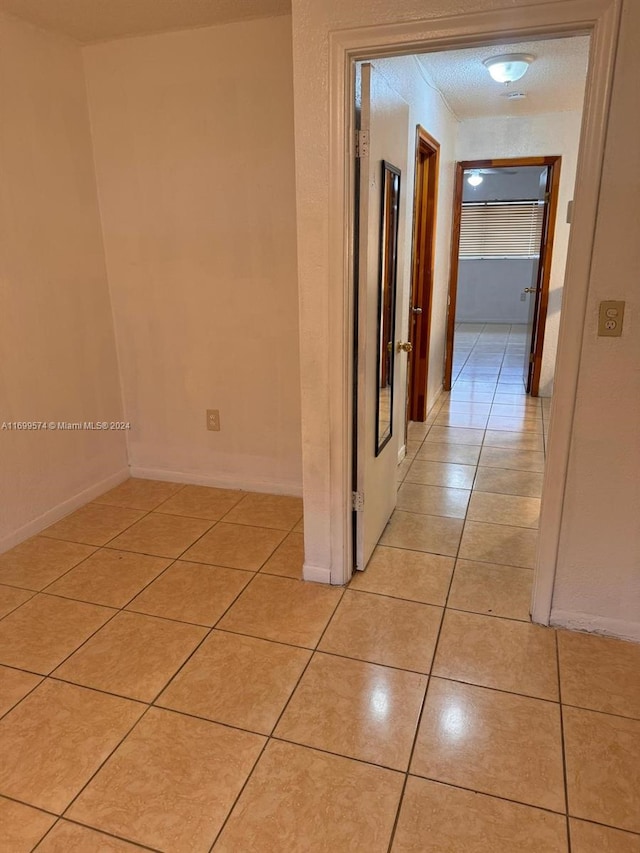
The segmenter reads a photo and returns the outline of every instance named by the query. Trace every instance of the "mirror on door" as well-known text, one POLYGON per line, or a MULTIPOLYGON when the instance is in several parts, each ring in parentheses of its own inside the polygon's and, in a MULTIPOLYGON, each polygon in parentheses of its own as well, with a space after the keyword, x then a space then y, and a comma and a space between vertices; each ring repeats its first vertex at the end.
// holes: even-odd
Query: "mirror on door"
POLYGON ((378 315, 378 353, 376 427, 376 457, 380 453, 392 436, 393 428, 394 339, 396 292, 400 181, 400 170, 383 160, 382 166, 379 282, 378 315))

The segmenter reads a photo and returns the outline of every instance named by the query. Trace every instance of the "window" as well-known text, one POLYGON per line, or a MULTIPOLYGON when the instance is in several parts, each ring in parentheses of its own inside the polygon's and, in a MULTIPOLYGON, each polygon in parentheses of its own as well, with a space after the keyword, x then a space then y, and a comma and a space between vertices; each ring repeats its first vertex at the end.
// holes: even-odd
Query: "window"
POLYGON ((539 256, 541 243, 544 207, 544 202, 539 200, 508 201, 464 202, 462 206, 459 258, 463 259, 474 258, 529 258, 539 256))

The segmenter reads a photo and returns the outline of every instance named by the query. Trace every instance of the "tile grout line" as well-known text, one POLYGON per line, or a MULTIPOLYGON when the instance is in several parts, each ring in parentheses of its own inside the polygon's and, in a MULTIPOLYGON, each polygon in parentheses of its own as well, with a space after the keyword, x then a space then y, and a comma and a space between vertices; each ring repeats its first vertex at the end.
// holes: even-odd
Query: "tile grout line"
MULTIPOLYGON (((200 516, 191 516, 187 514, 169 513, 162 513, 161 508, 170 500, 186 488, 190 484, 182 484, 181 488, 171 496, 149 510, 115 504, 100 503, 94 500, 78 508, 59 521, 62 521, 87 506, 91 505, 142 512, 143 515, 101 544, 82 542, 67 538, 47 536, 46 529, 35 535, 50 540, 93 547, 97 550, 81 560, 57 578, 58 581, 72 570, 95 554, 99 549, 105 549, 175 560, 183 559, 183 555, 194 545, 221 522, 245 527, 249 526, 272 531, 287 531, 287 535, 291 533, 303 517, 299 518, 291 528, 276 528, 242 522, 230 522, 225 520, 230 513, 248 496, 265 493, 243 492, 241 497, 217 519, 214 520, 200 516), (198 536, 182 551, 176 556, 149 554, 145 552, 113 547, 111 543, 147 517, 156 513, 168 518, 179 519, 185 518, 195 521, 210 522, 208 529, 198 536)), ((47 587, 56 582, 51 580, 47 587)), ((278 497, 272 495, 268 497, 278 497)))
MULTIPOLYGON (((151 707, 148 703, 136 703, 146 705, 144 710, 113 748, 90 776, 60 813, 60 817, 64 817, 80 796, 87 788, 102 769, 103 769, 114 754, 131 734, 138 725, 147 715, 151 707)), ((132 702, 137 700, 127 700, 132 702)), ((92 688, 83 688, 87 690, 92 688)))
MULTIPOLYGON (((262 750, 232 804, 209 849, 209 853, 211 853, 225 829, 244 791, 253 775, 260 760, 271 742, 281 740, 273 735, 297 691, 302 680, 315 656, 319 646, 343 599, 346 587, 344 587, 320 635, 316 643, 312 649, 307 649, 311 652, 308 660, 295 683, 270 732, 266 737, 262 750)), ((309 748, 302 744, 294 744, 305 748, 309 748)))
POLYGON ((58 825, 62 825, 69 823, 84 828, 113 839, 117 841, 128 843, 143 850, 151 851, 151 853, 164 853, 158 848, 151 847, 141 842, 120 836, 114 834, 110 832, 82 822, 76 819, 56 815, 56 819, 52 825, 40 839, 32 849, 32 853, 36 853, 45 839, 51 834, 58 825))
MULTIPOLYGON (((180 560, 182 556, 195 542, 185 548, 176 558, 164 557, 157 555, 148 555, 137 552, 124 551, 120 549, 109 549, 120 553, 137 554, 141 556, 151 556, 160 559, 167 559, 171 560, 170 564, 161 571, 159 575, 154 578, 147 584, 123 606, 117 607, 116 608, 106 605, 97 605, 92 602, 85 602, 81 599, 75 599, 46 592, 49 586, 66 576, 71 571, 95 554, 98 551, 95 551, 85 559, 81 561, 62 575, 57 579, 49 584, 34 595, 47 595, 51 597, 60 598, 67 601, 74 601, 78 603, 84 603, 96 607, 101 607, 105 609, 115 610, 111 617, 107 620, 97 629, 93 632, 78 646, 68 655, 61 660, 50 672, 44 675, 44 678, 52 677, 57 669, 58 669, 85 646, 95 635, 115 619, 121 612, 133 613, 137 613, 137 611, 124 610, 141 592, 165 574, 176 562, 180 560)), ((147 616, 151 618, 163 619, 165 621, 177 622, 181 624, 193 624, 199 627, 209 627, 198 625, 195 623, 189 623, 182 620, 174 620, 152 614, 146 614, 142 613, 138 615, 147 616)), ((230 607, 244 590, 247 588, 253 579, 253 577, 238 593, 229 606, 230 607)), ((77 682, 68 682, 63 679, 56 678, 56 680, 63 681, 66 683, 75 684, 78 686, 85 687, 85 685, 78 685, 77 682)), ((199 539, 211 530, 215 526, 215 522, 212 526, 195 541, 199 541, 199 539)), ((201 642, 205 642, 204 641, 214 626, 213 625, 201 642)), ((106 544, 105 546, 96 546, 98 550, 101 548, 106 548, 106 544)), ((266 562, 272 554, 273 552, 263 561, 266 562)), ((146 515, 150 514, 155 510, 150 510, 146 515)), ((259 573, 260 569, 258 569, 253 575, 259 573)), ((120 696, 120 694, 112 694, 110 695, 120 696)), ((21 699, 16 705, 21 703, 21 699)), ((231 568, 229 567, 219 567, 222 568, 231 568)), ((65 542, 70 540, 61 540, 65 542)), ((136 702, 141 700, 132 700, 136 702)), ((36 674, 43 675, 42 673, 38 673, 36 674)), ((121 534, 117 534, 115 538, 121 534)), ((83 543, 75 543, 78 544, 85 544, 83 543)), ((109 692, 107 691, 99 691, 102 692, 109 692)), ((128 697, 120 697, 123 698, 130 698, 128 697)), ((176 494, 182 490, 180 489, 176 494)), ((32 596, 33 599, 36 596, 32 596)), ((199 644, 196 648, 199 648, 199 644)), ((138 519, 139 521, 143 519, 138 519)), ((26 604, 27 602, 22 603, 26 604)))
MULTIPOLYGON (((430 677, 440 680, 472 687, 476 687, 483 690, 545 702, 555 705, 559 705, 559 700, 553 699, 537 694, 519 692, 447 675, 438 675, 425 671, 416 670, 363 658, 350 657, 346 654, 296 645, 266 638, 253 634, 248 634, 221 628, 212 628, 209 634, 216 632, 238 636, 288 648, 307 652, 351 661, 419 676, 430 677)), ((53 674, 48 676, 38 676, 43 680, 47 679, 116 698, 147 705, 149 701, 97 687, 74 682, 53 674)), ((160 705, 156 704, 163 693, 179 672, 175 672, 151 704, 155 707, 170 710, 231 728, 265 736, 264 732, 246 728, 191 712, 183 711, 167 705, 160 705)), ((601 710, 583 705, 563 703, 563 708, 568 708, 634 722, 640 722, 640 718, 601 710)), ((489 614, 478 614, 474 613, 471 615, 486 615, 490 618, 504 618, 517 624, 531 624, 521 620, 515 620, 504 617, 493 617, 489 614)), ((461 611, 447 606, 448 611, 469 613, 469 611, 461 611)), ((22 699, 13 706, 12 711, 22 700, 22 699)), ((180 669, 189 662, 187 659, 180 669)), ((436 605, 426 605, 432 607, 436 605)), ((27 672, 23 670, 16 671, 27 672)))
MULTIPOLYGON (((189 655, 170 680, 177 674, 207 638, 213 629, 213 627, 172 619, 165 617, 117 608, 112 617, 108 620, 56 666, 45 678, 50 678, 56 681, 92 690, 108 695, 146 704, 152 706, 156 699, 150 701, 120 694, 60 677, 55 674, 58 669, 79 651, 98 633, 115 619, 115 617, 123 613, 128 613, 135 616, 137 615, 172 623, 192 626, 206 629, 206 634, 189 655)), ((237 594, 227 609, 229 609, 251 581, 249 581, 237 594)), ((168 686, 168 681, 155 698, 157 699, 164 689, 168 686)))
POLYGON ((133 556, 152 557, 156 559, 161 559, 170 560, 169 564, 147 583, 124 604, 116 606, 118 610, 123 610, 130 605, 133 600, 143 591, 149 586, 165 574, 167 570, 176 563, 178 558, 160 557, 153 555, 139 554, 138 552, 124 551, 117 549, 113 549, 101 548, 56 579, 40 590, 37 594, 42 594, 102 607, 114 607, 115 605, 98 604, 94 602, 84 599, 49 591, 50 587, 57 583, 101 550, 108 550, 120 554, 128 554, 133 556))
POLYGON ((556 660, 558 690, 561 748, 565 805, 567 846, 568 853, 572 853, 571 832, 569 810, 569 797, 567 765, 565 742, 564 719, 562 696, 562 686, 558 631, 554 629, 554 633, 556 660))
POLYGON ((458 559, 468 512, 468 503, 467 505, 456 552, 453 557, 454 561, 441 615, 438 630, 435 641, 424 693, 418 715, 416 727, 410 751, 404 780, 388 845, 388 853, 391 853, 396 834, 414 755, 428 698, 429 688, 432 678, 439 644, 444 625, 449 597, 454 580, 456 564, 458 559))
MULTIPOLYGON (((90 777, 77 792, 61 814, 61 818, 70 809, 73 804, 82 793, 111 758, 115 752, 124 742, 138 725, 144 718, 152 707, 159 707, 154 704, 155 702, 182 669, 204 642, 210 635, 214 629, 215 625, 223 618, 226 613, 233 605, 237 599, 252 582, 257 574, 259 574, 260 569, 267 561, 278 546, 275 546, 271 553, 267 556, 257 571, 254 572, 252 577, 249 581, 237 594, 216 622, 206 633, 188 657, 174 674, 159 692, 155 698, 151 703, 116 694, 101 690, 98 688, 91 687, 62 679, 54 675, 55 671, 61 667, 68 659, 74 655, 91 639, 104 627, 112 621, 118 614, 123 612, 125 608, 104 608, 107 609, 113 609, 114 611, 113 615, 86 639, 68 655, 54 667, 52 671, 43 676, 41 681, 36 684, 29 693, 24 696, 5 713, 9 714, 13 710, 18 707, 27 696, 47 680, 49 679, 58 683, 66 683, 81 689, 94 690, 105 695, 109 695, 113 697, 123 699, 126 701, 136 702, 137 704, 146 705, 146 709, 142 712, 141 716, 137 719, 131 727, 119 741, 116 745, 109 753, 105 759, 100 763, 98 767, 90 777)), ((181 555, 177 556, 160 574, 162 575, 174 563, 179 559, 181 555)), ((150 510, 144 515, 138 519, 133 524, 150 514, 154 510, 150 510)), ((202 535, 204 535, 216 525, 211 525, 202 535)), ((181 554, 188 550, 191 546, 190 544, 181 554)), ((93 546, 97 549, 106 546, 93 546)), ((81 560, 76 566, 85 561, 81 560)), ((59 577, 62 577, 68 573, 66 572, 59 577)), ((34 594, 48 594, 40 592, 34 594)), ((34 595, 29 599, 29 601, 36 596, 34 595)), ((135 552, 122 552, 125 553, 137 553, 135 552)), ((164 620, 167 621, 179 621, 177 620, 164 620)), ((75 566, 68 570, 71 571, 75 566)), ((55 597, 64 598, 61 596, 57 596, 55 597)), ((63 599, 66 600, 75 600, 73 599, 63 599)), ((115 551, 120 549, 111 549, 115 551)), ((202 628, 207 626, 198 626, 202 628)), ((84 543, 75 543, 78 544, 86 544, 84 543)), ((96 606, 104 606, 102 605, 93 605, 96 606)), ((61 540, 65 542, 69 540, 61 540)), ((158 555, 150 555, 154 557, 158 555)), ((172 558, 164 558, 168 560, 172 558)), ((182 490, 180 489, 175 494, 182 490)), ((92 553, 97 553, 97 550, 92 553)), ((163 618, 161 617, 153 617, 156 618, 163 618)), ((299 523, 299 519, 296 523, 299 523)), ((42 675, 40 672, 38 675, 42 675)), ((113 540, 108 540, 109 542, 113 540)), ((115 535, 119 536, 120 534, 115 535)))
MULTIPOLYGON (((428 676, 428 679, 419 714, 404 781, 388 846, 388 853, 390 853, 394 843, 411 767, 426 705, 436 657, 445 619, 451 590, 454 580, 456 568, 465 531, 471 499, 471 495, 466 507, 457 548, 454 558, 454 563, 444 603, 428 676)), ((477 478, 480 458, 480 453, 475 468, 471 488, 472 493, 477 478)), ((486 436, 486 425, 482 438, 481 449, 484 444, 484 440, 486 436)), ((460 374, 459 372, 452 386, 452 391, 460 374)), ((493 393, 492 404, 497 390, 497 381, 496 388, 493 393)), ((469 355, 467 360, 475 348, 475 343, 469 355)), ((505 359, 503 354, 501 365, 505 359)))
MULTIPOLYGON (((118 742, 114 748, 110 751, 106 758, 102 761, 98 767, 90 777, 85 783, 78 791, 69 803, 61 814, 61 818, 65 815, 75 802, 86 789, 101 770, 105 767, 107 763, 117 750, 131 734, 138 725, 147 715, 151 708, 156 707, 155 702, 169 685, 173 680, 204 642, 210 635, 214 629, 215 625, 210 628, 202 639, 192 651, 191 653, 179 668, 159 692, 155 698, 152 702, 140 702, 140 700, 133 700, 126 697, 121 697, 117 694, 108 694, 111 695, 119 697, 117 698, 122 698, 142 704, 146 705, 146 708, 138 719, 134 723, 131 727, 125 734, 118 742)), ((229 609, 234 604, 237 599, 252 582, 255 578, 258 573, 259 572, 255 572, 253 577, 246 585, 242 590, 240 590, 233 600, 229 605, 224 612, 220 617, 215 624, 220 621, 229 609)), ((113 619, 117 613, 122 612, 122 608, 119 608, 114 615, 105 625, 113 619)), ((70 655, 57 666, 54 670, 58 668, 72 655, 70 655)), ((82 685, 73 685, 78 686, 84 689, 95 689, 93 688, 89 688, 82 685)), ((260 754, 256 760, 256 764, 260 756, 264 750, 264 746, 260 754)), ((72 653, 73 654, 81 648, 84 643, 72 653)), ((61 681, 61 679, 57 679, 56 680, 54 676, 54 680, 61 681)), ((98 692, 107 692, 98 690, 98 692)), ((162 709, 165 710, 170 710, 168 709, 162 709)), ((179 712, 173 712, 176 713, 181 713, 179 712)), ((98 632, 96 631, 94 634, 98 632)))
MULTIPOLYGON (((454 568, 452 573, 443 611, 440 628, 436 642, 432 663, 429 675, 429 680, 419 718, 418 726, 416 732, 410 758, 409 767, 410 768, 413 757, 427 699, 428 688, 433 677, 433 665, 435 661, 443 625, 446 617, 446 613, 449 608, 448 602, 451 590, 453 584, 463 538, 468 519, 469 509, 480 465, 481 450, 478 462, 476 465, 470 498, 464 518, 457 553, 455 557, 454 568)), ((405 780, 393 830, 389 844, 388 850, 391 851, 397 827, 400 812, 406 788, 406 780, 405 780)), ((565 808, 567 815, 567 834, 569 833, 568 824, 568 801, 566 789, 566 769, 565 772, 565 808)), ((485 430, 481 447, 485 446, 486 431, 485 430)), ((491 405, 493 408, 493 401, 497 392, 497 382, 491 405)), ((556 642, 556 654, 557 652, 557 634, 554 630, 554 639, 556 642)), ((564 765, 564 740, 562 740, 563 756, 563 767, 564 765)), ((504 362, 504 353, 501 365, 501 369, 504 362)), ((559 678, 559 665, 558 667, 558 680, 559 678)), ((561 709, 559 701, 558 704, 561 709)))
MULTIPOLYGON (((19 700, 12 705, 4 712, 0 716, 0 721, 4 719, 41 685, 47 677, 36 673, 32 673, 29 671, 23 670, 13 667, 9 667, 10 669, 14 669, 19 672, 27 672, 27 674, 33 675, 39 677, 40 679, 25 695, 21 696, 19 700)), ((2 666, 6 666, 3 663, 2 666)))
POLYGON ((256 571, 244 587, 238 591, 229 604, 211 626, 202 626, 208 629, 205 635, 157 694, 150 704, 154 706, 162 694, 171 684, 215 630, 220 622, 243 594, 252 584, 260 571, 256 571))
MULTIPOLYGON (((516 566, 512 563, 500 563, 495 560, 488 560, 477 557, 470 558, 457 556, 447 553, 441 553, 438 551, 426 551, 399 545, 395 545, 388 543, 381 543, 383 547, 393 548, 399 550, 405 550, 413 552, 451 558, 468 560, 474 562, 485 563, 489 565, 498 565, 506 567, 523 569, 527 571, 534 571, 533 567, 520 566, 516 566)), ((514 528, 518 530, 537 530, 534 528, 514 528)), ((425 515, 424 518, 428 518, 433 517, 438 519, 443 517, 437 516, 431 516, 425 515)), ((493 525, 497 527, 508 527, 508 525, 493 525)), ((471 519, 472 523, 479 523, 492 524, 489 522, 473 522, 471 519)), ((458 521, 463 519, 453 519, 458 521)), ((464 533, 464 526, 462 531, 464 533)))
POLYGON ((29 597, 14 607, 11 607, 10 610, 3 614, 0 618, 0 622, 6 617, 10 615, 33 598, 39 592, 22 587, 17 587, 6 584, 0 584, 0 586, 6 586, 10 589, 14 590, 18 590, 30 593, 29 597))
MULTIPOLYGON (((260 736, 277 742, 284 743, 371 767, 404 775, 417 779, 425 780, 440 785, 479 794, 482 796, 521 806, 565 818, 567 813, 521 800, 514 799, 449 782, 445 782, 436 778, 409 772, 404 772, 388 765, 380 764, 366 759, 356 758, 316 746, 311 746, 279 736, 267 735, 246 729, 240 729, 231 725, 210 720, 180 711, 167 708, 168 712, 207 722, 211 722, 230 729, 260 736)), ((115 838, 155 851, 156 848, 148 847, 142 842, 120 836, 114 835, 105 830, 64 815, 59 815, 46 809, 10 795, 2 794, 5 798, 17 803, 47 814, 59 820, 69 821, 115 838)), ((622 832, 635 838, 640 838, 640 833, 613 825, 586 818, 578 819, 593 825, 622 832)))
MULTIPOLYGON (((429 675, 425 672, 395 665, 387 664, 377 661, 354 657, 346 654, 316 649, 316 648, 264 637, 257 634, 253 634, 218 627, 218 623, 235 603, 240 596, 248 587, 251 582, 250 580, 237 594, 217 620, 212 626, 159 616, 152 614, 140 614, 155 619, 202 628, 206 630, 206 634, 194 649, 162 688, 151 704, 155 704, 160 696, 205 641, 215 631, 259 640, 265 642, 297 649, 303 649, 312 652, 316 651, 325 655, 341 658, 406 672, 410 672, 419 675, 429 675)), ((149 700, 142 699, 125 694, 117 693, 112 691, 70 680, 55 674, 58 667, 48 674, 28 670, 7 664, 2 664, 8 669, 29 674, 41 680, 23 697, 4 713, 3 717, 16 707, 46 679, 68 684, 95 691, 107 695, 149 705, 149 700)), ((497 688, 449 676, 434 676, 456 683, 467 684, 490 690, 494 690, 512 695, 524 696, 542 701, 554 701, 547 698, 525 693, 497 688)), ((428 602, 418 601, 366 590, 352 589, 351 592, 403 601, 421 606, 438 608, 444 612, 444 605, 428 602)), ((463 610, 452 607, 448 603, 445 608, 454 612, 460 612, 492 618, 498 618, 526 625, 526 620, 520 620, 509 617, 463 610)), ((632 716, 605 711, 587 706, 570 704, 565 707, 572 707, 623 719, 637 720, 632 716)), ((229 725, 233 728, 240 728, 231 724, 219 723, 223 725, 229 725)), ((204 719, 211 719, 194 714, 194 716, 204 719)), ((342 595, 336 606, 336 609, 342 599, 342 595)), ((451 558, 456 566, 456 558, 451 558)), ((259 572, 253 574, 254 579, 259 572)), ((137 611, 126 611, 132 612, 137 615, 137 611)), ((221 722, 216 720, 209 720, 213 722, 221 722)), ((452 576, 456 570, 452 569, 452 576)), ((72 651, 71 655, 76 654, 72 651)))

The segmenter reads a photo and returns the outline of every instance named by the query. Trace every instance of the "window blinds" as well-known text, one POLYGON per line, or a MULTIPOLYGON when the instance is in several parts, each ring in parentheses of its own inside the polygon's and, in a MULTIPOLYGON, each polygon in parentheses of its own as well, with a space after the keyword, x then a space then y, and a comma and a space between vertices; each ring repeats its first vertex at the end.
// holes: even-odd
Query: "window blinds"
POLYGON ((526 200, 503 202, 466 202, 462 204, 459 258, 495 258, 536 257, 540 254, 544 208, 544 202, 539 200, 526 200))

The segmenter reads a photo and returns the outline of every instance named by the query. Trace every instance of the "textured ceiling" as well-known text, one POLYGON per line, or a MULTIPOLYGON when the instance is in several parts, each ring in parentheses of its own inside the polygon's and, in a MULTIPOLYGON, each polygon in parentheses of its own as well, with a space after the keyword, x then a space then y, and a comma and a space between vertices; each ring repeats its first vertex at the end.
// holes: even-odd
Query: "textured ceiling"
POLYGON ((457 117, 463 119, 484 116, 525 115, 582 109, 588 60, 589 37, 583 36, 504 45, 500 45, 419 55, 419 59, 431 81, 442 94, 457 117), (493 81, 483 63, 484 59, 504 53, 530 53, 536 57, 523 78, 511 84, 500 84, 493 81), (523 92, 528 96, 522 100, 510 100, 503 96, 508 92, 523 92))
POLYGON ((292 10, 290 0, 0 0, 0 10, 29 22, 39 27, 64 34, 82 43, 88 43, 133 35, 213 25, 236 21, 287 14, 292 10))

